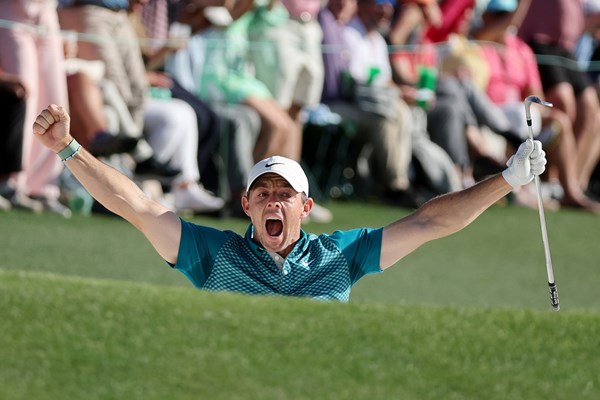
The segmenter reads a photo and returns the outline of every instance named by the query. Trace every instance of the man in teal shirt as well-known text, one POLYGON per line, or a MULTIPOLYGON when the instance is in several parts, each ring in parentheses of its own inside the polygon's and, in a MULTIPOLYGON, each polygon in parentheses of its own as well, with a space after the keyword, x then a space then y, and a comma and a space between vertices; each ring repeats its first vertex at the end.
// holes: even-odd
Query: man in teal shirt
POLYGON ((281 294, 325 299, 348 300, 351 286, 366 273, 380 272, 379 260, 381 247, 382 229, 361 229, 317 235, 305 233, 300 226, 300 220, 309 213, 308 181, 300 165, 295 161, 275 155, 258 163, 251 170, 245 197, 242 201, 245 211, 250 215, 253 222, 248 228, 244 237, 230 231, 221 231, 182 221, 181 237, 176 266, 197 287, 213 290, 223 290, 255 294, 281 294), (260 205, 259 211, 253 205, 260 205))
POLYGON ((426 242, 449 235, 465 227, 490 206, 510 192, 512 188, 526 184, 545 170, 546 159, 540 142, 529 140, 522 144, 503 172, 466 189, 446 194, 430 200, 413 213, 379 229, 361 229, 318 236, 306 234, 301 228, 301 221, 310 214, 314 202, 308 195, 308 182, 302 169, 295 161, 276 156, 260 161, 251 170, 245 194, 241 197, 242 208, 252 222, 244 238, 230 231, 221 231, 184 222, 173 212, 145 195, 136 184, 119 172, 105 165, 79 146, 69 133, 70 118, 62 106, 50 105, 37 118, 32 130, 40 142, 57 154, 90 194, 108 209, 127 220, 143 233, 163 259, 181 271, 198 287, 213 290, 223 290, 254 294, 281 294, 347 301, 352 284, 365 274, 388 268, 426 242))

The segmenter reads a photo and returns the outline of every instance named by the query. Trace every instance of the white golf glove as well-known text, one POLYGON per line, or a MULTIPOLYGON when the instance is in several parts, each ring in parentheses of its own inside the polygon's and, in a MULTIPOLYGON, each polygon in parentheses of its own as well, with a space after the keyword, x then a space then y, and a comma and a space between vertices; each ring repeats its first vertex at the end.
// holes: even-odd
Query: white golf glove
POLYGON ((502 173, 505 180, 514 188, 525 185, 532 181, 534 177, 543 173, 547 162, 542 146, 541 142, 536 140, 527 139, 524 143, 521 144, 516 152, 507 162, 507 168, 502 173))

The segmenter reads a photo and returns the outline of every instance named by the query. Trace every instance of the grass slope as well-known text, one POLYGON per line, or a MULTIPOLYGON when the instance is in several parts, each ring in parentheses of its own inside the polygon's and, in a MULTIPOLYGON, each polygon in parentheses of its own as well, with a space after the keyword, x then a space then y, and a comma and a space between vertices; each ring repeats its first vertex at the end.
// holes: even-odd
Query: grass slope
POLYGON ((600 399, 600 347, 598 341, 600 314, 588 311, 548 311, 388 305, 357 303, 321 303, 308 300, 205 293, 188 288, 0 270, 0 399, 262 399, 355 399, 600 399))

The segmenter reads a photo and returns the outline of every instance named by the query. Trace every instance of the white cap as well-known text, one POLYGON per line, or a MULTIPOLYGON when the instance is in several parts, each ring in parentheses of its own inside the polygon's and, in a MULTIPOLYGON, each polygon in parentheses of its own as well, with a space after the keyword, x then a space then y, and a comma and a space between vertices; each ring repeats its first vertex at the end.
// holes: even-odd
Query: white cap
POLYGON ((274 173, 279 175, 285 179, 297 192, 304 192, 308 197, 309 189, 308 180, 300 164, 293 160, 280 156, 272 156, 257 163, 253 166, 250 172, 247 183, 246 191, 248 191, 256 179, 262 175, 268 173, 274 173))

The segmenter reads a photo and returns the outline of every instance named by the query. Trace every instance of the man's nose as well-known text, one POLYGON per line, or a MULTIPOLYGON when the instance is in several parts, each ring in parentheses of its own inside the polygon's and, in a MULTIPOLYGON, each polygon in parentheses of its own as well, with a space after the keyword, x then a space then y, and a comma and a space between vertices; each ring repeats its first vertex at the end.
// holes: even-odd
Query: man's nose
POLYGON ((268 206, 282 207, 281 206, 281 204, 276 194, 271 194, 268 198, 268 206))

